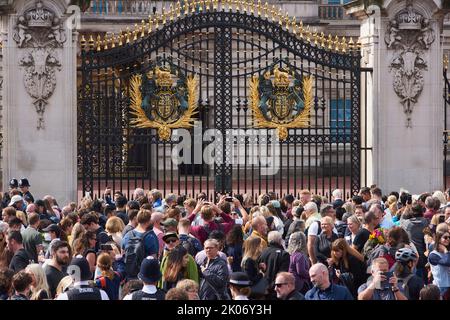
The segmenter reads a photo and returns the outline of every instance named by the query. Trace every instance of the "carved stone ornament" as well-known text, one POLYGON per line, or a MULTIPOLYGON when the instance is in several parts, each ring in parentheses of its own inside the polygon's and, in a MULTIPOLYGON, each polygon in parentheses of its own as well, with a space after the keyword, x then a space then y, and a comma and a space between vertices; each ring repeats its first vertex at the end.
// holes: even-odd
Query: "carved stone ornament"
POLYGON ((51 10, 45 7, 41 1, 37 1, 34 7, 29 9, 19 16, 13 37, 19 48, 25 49, 18 64, 23 67, 25 72, 24 77, 24 83, 27 93, 34 99, 33 103, 38 114, 38 119, 37 130, 44 129, 44 117, 45 108, 56 87, 56 71, 60 70, 61 64, 55 49, 62 47, 66 40, 66 36, 63 28, 61 19, 51 10))
POLYGON ((407 2, 406 8, 398 12, 394 19, 390 21, 385 36, 385 41, 388 48, 395 50, 394 56, 390 64, 390 70, 394 75, 393 87, 395 92, 400 98, 407 118, 406 123, 406 127, 411 127, 411 117, 413 106, 416 102, 422 91, 424 82, 423 71, 427 69, 427 64, 423 57, 424 51, 428 50, 430 46, 435 40, 435 35, 430 25, 430 21, 422 16, 418 11, 413 8, 411 2, 407 2))

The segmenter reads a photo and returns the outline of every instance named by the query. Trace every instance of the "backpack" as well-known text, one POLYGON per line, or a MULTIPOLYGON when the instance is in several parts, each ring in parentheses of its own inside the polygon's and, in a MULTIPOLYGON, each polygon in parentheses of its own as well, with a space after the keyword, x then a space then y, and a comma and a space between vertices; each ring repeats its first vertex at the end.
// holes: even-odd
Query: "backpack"
MULTIPOLYGON (((389 252, 393 250, 389 250, 386 246, 378 244, 374 249, 370 250, 364 251, 364 255, 367 260, 367 264, 368 266, 372 265, 373 260, 379 257, 383 257, 387 260, 389 265, 389 269, 394 265, 395 261, 395 249, 394 248, 394 253, 389 252)), ((364 249, 365 250, 366 250, 366 245, 364 249)))
POLYGON ((137 278, 140 269, 140 265, 147 255, 146 256, 144 240, 147 235, 151 232, 151 230, 144 233, 143 235, 139 236, 136 234, 135 230, 130 230, 131 236, 129 239, 125 248, 125 271, 128 278, 137 278))
POLYGON ((316 236, 317 238, 321 233, 321 222, 318 220, 316 220, 311 223, 311 225, 307 228, 306 228, 305 232, 304 232, 306 236, 306 242, 308 242, 308 236, 309 236, 308 234, 310 226, 311 228, 312 223, 317 222, 318 226, 318 232, 316 236))
MULTIPOLYGON (((207 237, 208 239, 210 234, 213 230, 210 229, 210 225, 209 224, 205 224, 203 227, 203 228, 207 233, 207 237)), ((214 222, 218 227, 217 231, 218 230, 222 232, 224 232, 224 228, 222 224, 214 221, 214 222)))
POLYGON ((192 237, 188 236, 186 240, 181 243, 182 245, 192 257, 196 257, 195 256, 198 252, 198 251, 195 247, 194 240, 192 237))

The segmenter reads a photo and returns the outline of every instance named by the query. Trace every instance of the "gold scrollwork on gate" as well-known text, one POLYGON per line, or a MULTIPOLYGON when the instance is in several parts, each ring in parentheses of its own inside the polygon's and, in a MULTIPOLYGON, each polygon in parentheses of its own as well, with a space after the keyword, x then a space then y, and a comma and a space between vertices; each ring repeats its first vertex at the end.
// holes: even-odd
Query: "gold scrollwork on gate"
POLYGON ((254 75, 249 84, 251 108, 253 113, 253 125, 257 128, 272 128, 277 130, 278 138, 282 141, 286 140, 288 133, 288 129, 308 127, 311 109, 313 101, 313 78, 310 76, 306 77, 302 77, 293 71, 275 66, 270 68, 261 76, 254 75))
POLYGON ((133 76, 130 81, 130 86, 131 114, 135 117, 130 121, 134 127, 141 128, 152 128, 157 129, 159 138, 164 141, 168 141, 171 136, 171 130, 177 128, 188 128, 193 126, 193 117, 197 112, 198 90, 198 81, 196 76, 190 76, 186 77, 178 70, 172 67, 167 67, 157 66, 147 73, 133 76))

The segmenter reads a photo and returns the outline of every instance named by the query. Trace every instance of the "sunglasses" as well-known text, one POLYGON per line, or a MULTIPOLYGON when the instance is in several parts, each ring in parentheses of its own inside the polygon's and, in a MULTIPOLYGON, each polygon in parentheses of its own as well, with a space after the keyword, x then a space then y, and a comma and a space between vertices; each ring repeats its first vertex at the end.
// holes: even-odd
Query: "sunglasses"
POLYGON ((164 242, 167 244, 174 243, 179 239, 169 239, 164 242))
POLYGON ((442 239, 447 240, 449 240, 450 238, 450 236, 443 236, 442 239))
POLYGON ((275 287, 283 287, 281 286, 286 285, 289 283, 275 283, 275 287))

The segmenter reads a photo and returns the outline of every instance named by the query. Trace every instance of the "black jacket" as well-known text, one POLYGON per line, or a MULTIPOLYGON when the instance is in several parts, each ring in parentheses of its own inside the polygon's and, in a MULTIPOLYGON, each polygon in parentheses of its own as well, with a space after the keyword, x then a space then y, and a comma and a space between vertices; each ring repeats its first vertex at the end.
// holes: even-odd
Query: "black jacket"
POLYGON ((320 262, 326 265, 327 265, 327 258, 331 258, 331 248, 332 244, 338 237, 333 231, 332 234, 331 238, 327 238, 326 234, 325 233, 321 233, 317 238, 315 242, 315 251, 318 262, 320 262))
POLYGON ((262 253, 259 259, 259 263, 264 262, 266 265, 265 277, 268 281, 271 286, 275 279, 277 273, 284 271, 288 272, 290 260, 290 255, 284 249, 280 244, 269 243, 269 245, 262 253))
MULTIPOLYGON (((230 298, 227 291, 227 286, 229 278, 229 274, 227 265, 226 261, 218 256, 217 258, 211 261, 209 265, 202 273, 202 278, 200 283, 199 296, 201 300, 229 300, 230 298)), ((205 258, 204 266, 208 260, 205 258)))
POLYGON ((286 298, 285 300, 305 300, 305 299, 304 295, 299 292, 298 291, 294 289, 286 298))

